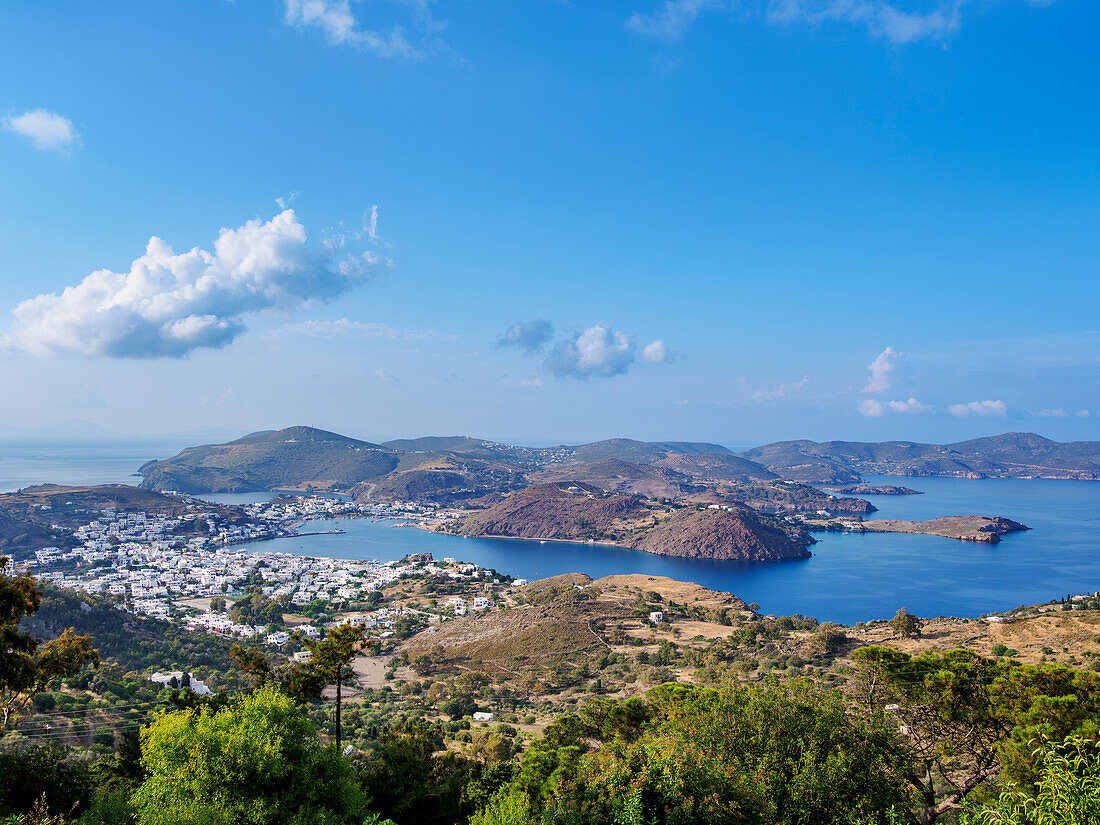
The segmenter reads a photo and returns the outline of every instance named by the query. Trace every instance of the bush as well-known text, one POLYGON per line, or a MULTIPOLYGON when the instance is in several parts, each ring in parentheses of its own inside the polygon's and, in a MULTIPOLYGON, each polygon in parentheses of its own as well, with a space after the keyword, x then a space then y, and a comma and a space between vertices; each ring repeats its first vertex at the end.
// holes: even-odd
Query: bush
POLYGON ((962 825, 1045 825, 1049 823, 1063 825, 1091 825, 1100 822, 1100 754, 1095 743, 1078 738, 1071 738, 1061 745, 1048 745, 1035 751, 1035 756, 1042 764, 1040 779, 1036 788, 1010 788, 996 800, 963 816, 962 825))
POLYGON ((291 699, 269 688, 262 688, 231 707, 214 712, 189 710, 161 715, 142 735, 142 763, 149 776, 131 798, 143 825, 233 825, 237 823, 315 825, 359 825, 368 817, 367 802, 348 763, 332 747, 322 748, 315 728, 291 699))

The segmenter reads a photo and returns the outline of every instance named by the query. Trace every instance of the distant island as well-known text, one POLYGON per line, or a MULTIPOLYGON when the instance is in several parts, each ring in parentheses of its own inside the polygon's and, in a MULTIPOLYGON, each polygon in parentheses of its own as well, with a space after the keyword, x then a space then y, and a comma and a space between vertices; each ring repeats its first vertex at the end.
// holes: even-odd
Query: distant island
POLYGON ((889 475, 909 477, 957 477, 977 479, 990 477, 1100 480, 1100 442, 1057 442, 1032 433, 1008 433, 943 445, 898 441, 873 443, 840 441, 818 442, 803 440, 778 442, 741 452, 741 457, 757 462, 783 478, 813 483, 838 484, 859 484, 863 475, 889 475))
POLYGON ((828 486, 823 489, 852 496, 869 495, 920 495, 924 492, 907 487, 892 485, 874 485, 862 483, 836 487, 828 486))

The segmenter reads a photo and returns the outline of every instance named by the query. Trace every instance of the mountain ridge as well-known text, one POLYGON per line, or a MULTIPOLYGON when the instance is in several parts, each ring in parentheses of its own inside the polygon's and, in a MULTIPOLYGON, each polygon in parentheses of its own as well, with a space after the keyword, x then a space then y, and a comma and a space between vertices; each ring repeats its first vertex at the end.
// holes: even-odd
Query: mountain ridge
POLYGON ((814 442, 806 439, 776 442, 741 452, 740 456, 760 463, 772 471, 792 480, 822 483, 856 483, 865 474, 895 475, 905 477, 937 476, 974 478, 997 477, 1030 477, 1093 480, 1100 480, 1100 441, 1057 442, 1034 433, 1010 432, 941 445, 910 441, 863 442, 847 441, 814 442))

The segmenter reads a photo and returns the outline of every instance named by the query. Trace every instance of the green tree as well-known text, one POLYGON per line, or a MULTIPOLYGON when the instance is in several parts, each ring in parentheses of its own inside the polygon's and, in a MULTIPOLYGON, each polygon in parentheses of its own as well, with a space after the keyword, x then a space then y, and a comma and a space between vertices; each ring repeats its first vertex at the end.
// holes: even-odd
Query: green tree
POLYGON ((470 814, 512 776, 513 764, 487 766, 445 749, 440 726, 409 722, 382 733, 377 744, 365 758, 360 774, 361 784, 377 811, 405 825, 449 825, 466 820, 470 814))
POLYGON ((917 617, 909 613, 905 608, 901 608, 897 612, 894 618, 889 621, 890 626, 896 635, 903 638, 920 638, 923 631, 923 621, 917 617))
POLYGON ((964 649, 925 653, 915 657, 887 647, 868 646, 854 652, 855 688, 869 715, 895 719, 898 747, 908 754, 912 768, 905 776, 918 794, 916 821, 925 825, 960 807, 975 789, 1002 772, 1008 782, 1022 786, 1037 782, 1039 769, 1028 741, 1059 742, 1070 735, 1100 736, 1100 676, 1057 666, 1025 666, 1011 662, 990 660, 964 649))
POLYGON ((212 712, 208 709, 172 712, 161 715, 141 733, 142 763, 148 776, 132 797, 141 825, 359 825, 370 818, 366 800, 349 765, 333 747, 322 748, 315 729, 293 700, 270 687, 262 687, 231 707, 212 712))
POLYGON ((718 692, 669 683, 648 693, 646 713, 627 703, 616 713, 606 699, 582 710, 582 717, 561 717, 523 756, 517 776, 497 802, 484 811, 484 822, 513 815, 516 804, 509 794, 523 794, 535 820, 549 823, 692 825, 716 822, 761 825, 793 825, 797 823, 885 823, 908 808, 909 796, 890 728, 853 719, 841 694, 816 690, 806 682, 741 686, 731 682, 718 692), (596 751, 581 753, 599 727, 615 737, 596 751))
POLYGON ((272 665, 257 647, 247 647, 234 643, 230 650, 230 655, 239 669, 253 680, 254 686, 258 687, 266 683, 272 674, 272 665))
POLYGON ((42 799, 44 807, 53 813, 80 812, 91 800, 94 793, 96 781, 93 775, 92 762, 81 758, 70 749, 55 743, 44 746, 19 748, 0 752, 0 818, 11 815, 26 814, 42 799))
POLYGON ((7 573, 8 558, 0 557, 0 733, 7 729, 14 717, 27 708, 34 694, 43 690, 55 679, 76 673, 86 665, 99 666, 99 656, 92 646, 90 637, 77 635, 73 628, 68 628, 57 638, 40 647, 37 640, 19 630, 19 624, 22 619, 37 612, 41 604, 42 595, 33 577, 26 573, 11 575, 7 573))
POLYGON ((1039 781, 1034 789, 1015 786, 1005 791, 995 801, 965 813, 961 819, 962 825, 1097 825, 1100 821, 1100 754, 1095 743, 1078 738, 1072 738, 1060 745, 1047 745, 1033 751, 1041 766, 1039 781))
POLYGON ((345 677, 345 670, 350 663, 363 649, 366 644, 365 629, 347 622, 329 631, 322 642, 311 644, 313 656, 305 671, 314 674, 326 684, 335 684, 336 694, 335 740, 338 746, 341 741, 342 684, 345 677))
POLYGON ((576 774, 557 788, 549 801, 541 821, 547 825, 613 825, 621 823, 640 823, 688 825, 746 825, 762 821, 743 781, 731 767, 710 758, 696 747, 686 747, 668 737, 653 737, 619 749, 601 751, 582 760, 576 774))

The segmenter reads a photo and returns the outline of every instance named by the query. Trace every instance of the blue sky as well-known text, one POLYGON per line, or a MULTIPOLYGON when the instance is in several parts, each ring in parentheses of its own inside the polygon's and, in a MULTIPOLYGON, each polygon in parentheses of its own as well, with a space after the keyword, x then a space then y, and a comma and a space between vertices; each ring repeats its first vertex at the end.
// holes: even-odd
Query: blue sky
POLYGON ((10 2, 0 13, 0 379, 11 391, 0 404, 0 423, 22 427, 74 418, 123 432, 171 432, 207 426, 247 430, 306 423, 373 438, 445 432, 541 443, 617 436, 706 439, 741 445, 791 437, 950 440, 1006 430, 1035 430, 1060 439, 1096 439, 1100 408, 1100 230, 1100 7, 1086 0, 748 0, 432 2, 428 0, 196 0, 190 4, 10 2))

